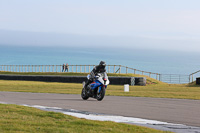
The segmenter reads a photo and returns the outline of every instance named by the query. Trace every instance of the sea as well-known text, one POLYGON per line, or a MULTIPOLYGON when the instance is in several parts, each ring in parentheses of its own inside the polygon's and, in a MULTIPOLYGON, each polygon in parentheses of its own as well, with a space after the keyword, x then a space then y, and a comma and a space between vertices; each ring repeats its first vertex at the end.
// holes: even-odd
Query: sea
POLYGON ((199 70, 200 70, 200 53, 190 52, 172 51, 158 50, 142 49, 126 48, 104 47, 97 47, 99 46, 91 47, 87 47, 81 46, 77 47, 69 46, 51 46, 47 47, 43 46, 27 46, 5 45, 0 45, 0 65, 60 65, 68 63, 70 65, 97 65, 101 60, 105 61, 107 65, 121 65, 144 71, 152 72, 156 73, 165 74, 179 74, 188 75, 199 70))

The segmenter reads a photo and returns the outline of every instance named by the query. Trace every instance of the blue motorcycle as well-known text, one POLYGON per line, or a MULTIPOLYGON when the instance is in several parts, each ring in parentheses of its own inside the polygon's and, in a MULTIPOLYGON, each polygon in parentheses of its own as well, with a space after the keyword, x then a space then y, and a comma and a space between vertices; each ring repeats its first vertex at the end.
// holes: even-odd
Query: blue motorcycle
MULTIPOLYGON (((85 88, 84 85, 85 87, 85 82, 83 82, 83 87, 82 91, 81 96, 83 100, 87 100, 90 97, 97 99, 99 101, 100 101, 104 98, 106 89, 108 84, 109 84, 109 80, 106 72, 102 72, 104 73, 98 73, 95 77, 95 78, 94 82, 93 82, 87 86, 85 88)), ((87 77, 89 80, 90 76, 90 75, 88 75, 87 77)))

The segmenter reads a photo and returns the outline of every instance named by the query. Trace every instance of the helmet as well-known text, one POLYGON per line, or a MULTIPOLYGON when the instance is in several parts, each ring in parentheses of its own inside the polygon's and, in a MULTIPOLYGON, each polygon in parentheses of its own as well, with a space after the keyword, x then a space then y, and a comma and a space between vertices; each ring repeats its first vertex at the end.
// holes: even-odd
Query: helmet
POLYGON ((100 61, 99 65, 100 67, 104 67, 105 68, 106 67, 106 63, 104 61, 100 61))

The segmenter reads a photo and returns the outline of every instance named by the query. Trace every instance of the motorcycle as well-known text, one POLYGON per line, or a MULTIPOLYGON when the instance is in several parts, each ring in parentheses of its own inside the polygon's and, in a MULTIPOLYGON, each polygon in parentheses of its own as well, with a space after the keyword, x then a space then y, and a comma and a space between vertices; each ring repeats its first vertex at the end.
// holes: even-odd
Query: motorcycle
MULTIPOLYGON (((110 82, 106 73, 107 72, 102 72, 104 73, 98 73, 95 77, 95 78, 94 82, 93 82, 87 86, 85 88, 85 80, 83 83, 83 87, 82 91, 81 96, 83 100, 87 100, 90 97, 97 99, 99 101, 100 101, 104 98, 105 94, 105 93, 107 86, 110 82)), ((88 81, 90 79, 90 75, 88 75, 87 77, 88 81)))

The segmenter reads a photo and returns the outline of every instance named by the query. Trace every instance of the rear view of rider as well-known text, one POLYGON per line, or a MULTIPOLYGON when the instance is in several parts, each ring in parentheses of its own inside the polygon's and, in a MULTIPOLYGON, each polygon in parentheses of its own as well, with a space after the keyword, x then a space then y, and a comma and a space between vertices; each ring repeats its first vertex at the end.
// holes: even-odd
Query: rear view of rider
POLYGON ((106 72, 105 66, 106 68, 106 63, 104 61, 100 61, 99 65, 95 66, 93 70, 92 70, 90 74, 90 78, 88 80, 85 85, 85 89, 87 86, 88 85, 93 82, 96 74, 99 73, 106 72))

